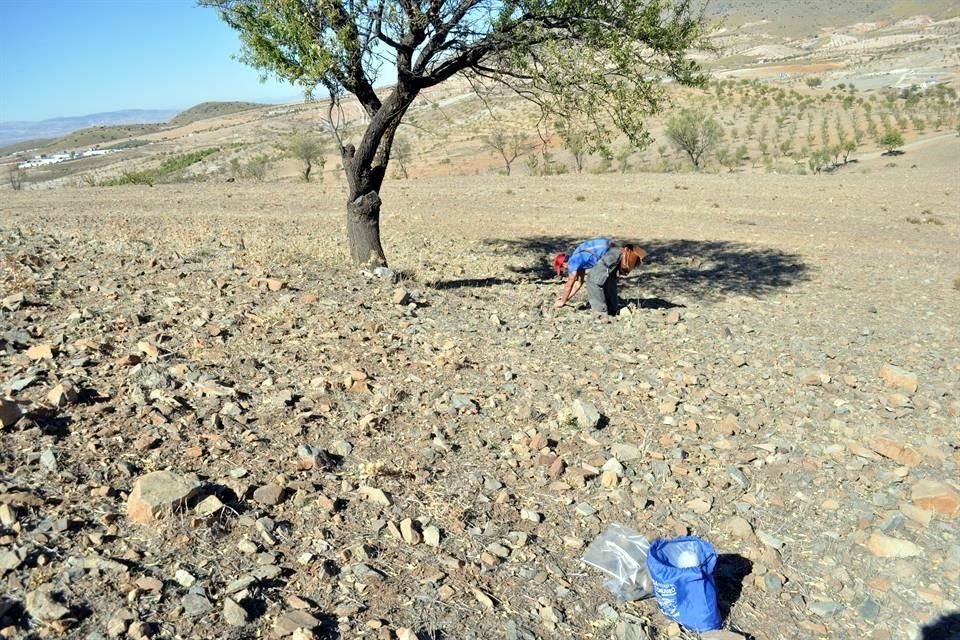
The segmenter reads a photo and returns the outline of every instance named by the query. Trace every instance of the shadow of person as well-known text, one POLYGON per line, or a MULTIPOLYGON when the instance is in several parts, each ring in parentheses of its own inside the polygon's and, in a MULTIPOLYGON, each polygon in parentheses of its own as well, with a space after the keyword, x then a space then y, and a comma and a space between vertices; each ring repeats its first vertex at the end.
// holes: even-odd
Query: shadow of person
POLYGON ((923 627, 921 631, 921 640, 960 640, 960 611, 955 611, 944 615, 929 625, 923 627))
POLYGON ((665 299, 657 297, 653 297, 649 298, 638 298, 639 308, 642 309, 661 309, 684 308, 686 305, 675 303, 665 299))

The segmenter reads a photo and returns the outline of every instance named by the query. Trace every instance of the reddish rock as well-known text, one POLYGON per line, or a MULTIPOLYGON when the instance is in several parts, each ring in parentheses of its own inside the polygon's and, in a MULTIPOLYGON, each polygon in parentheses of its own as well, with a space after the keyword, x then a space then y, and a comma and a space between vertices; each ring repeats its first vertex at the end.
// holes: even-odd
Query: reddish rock
POLYGON ((922 460, 921 454, 915 450, 908 447, 889 438, 881 437, 873 440, 869 443, 869 447, 875 452, 900 464, 912 467, 917 466, 922 460))
POLYGON ((196 495, 201 487, 200 481, 193 475, 181 476, 171 471, 164 470, 149 473, 139 478, 134 485, 127 502, 127 515, 130 520, 144 524, 151 523, 156 519, 166 510, 175 508, 196 495))
POLYGON ((960 491, 943 482, 932 480, 922 480, 913 485, 911 499, 914 504, 920 508, 937 512, 952 517, 960 516, 960 491))
POLYGON ((918 380, 916 375, 910 372, 895 366, 888 364, 882 367, 880 371, 880 376, 884 385, 889 388, 899 388, 914 394, 918 389, 918 380))
POLYGON ((284 488, 275 484, 267 484, 256 489, 253 494, 253 499, 257 502, 269 506, 277 505, 284 499, 284 488))

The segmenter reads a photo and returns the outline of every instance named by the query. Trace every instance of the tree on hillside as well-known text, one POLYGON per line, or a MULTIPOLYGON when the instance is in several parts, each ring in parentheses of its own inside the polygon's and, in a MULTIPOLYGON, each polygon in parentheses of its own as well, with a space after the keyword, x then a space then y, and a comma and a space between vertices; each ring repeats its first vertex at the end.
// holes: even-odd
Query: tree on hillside
POLYGON ((264 73, 300 85, 308 95, 318 89, 330 94, 328 117, 332 125, 347 93, 355 97, 366 116, 365 127, 356 145, 345 138, 349 132, 339 125, 334 130, 348 184, 347 227, 350 256, 355 264, 386 263, 380 237, 381 190, 398 126, 419 93, 462 73, 479 88, 504 86, 536 102, 544 112, 565 120, 577 113, 591 123, 591 133, 603 142, 618 128, 637 144, 647 141, 644 118, 660 109, 666 97, 664 77, 688 86, 703 84, 700 68, 688 55, 689 50, 706 45, 704 17, 691 0, 200 0, 199 4, 217 9, 227 24, 239 32, 243 47, 240 60, 264 73), (397 79, 393 88, 376 88, 384 78, 397 79))
POLYGON ((631 155, 635 151, 635 147, 628 141, 620 145, 614 150, 614 156, 617 162, 617 168, 620 173, 626 173, 630 168, 630 164, 629 160, 631 155))
POLYGON ((507 176, 511 175, 511 170, 512 164, 517 158, 528 150, 523 134, 517 131, 509 132, 501 127, 497 127, 488 135, 483 136, 481 139, 484 144, 499 154, 504 162, 505 173, 507 176))
POLYGON ((406 138, 397 138, 393 152, 394 159, 397 161, 399 172, 403 179, 408 179, 409 175, 407 170, 406 165, 410 158, 411 154, 411 146, 409 142, 406 138))
POLYGON ((303 163, 301 174, 304 180, 308 182, 310 181, 312 167, 316 162, 320 165, 321 172, 325 163, 324 152, 324 146, 321 140, 316 136, 309 133, 301 132, 293 136, 290 142, 288 149, 292 156, 303 163))
POLYGON ((676 148, 686 153, 696 169, 700 169, 704 156, 708 153, 722 140, 724 135, 722 127, 713 117, 708 115, 700 109, 694 110, 683 109, 677 114, 669 119, 666 131, 667 137, 676 148))
POLYGON ((857 143, 853 140, 848 140, 842 145, 841 151, 843 158, 843 163, 848 165, 848 159, 851 153, 853 153, 858 147, 857 143))
POLYGON ((895 129, 889 128, 885 132, 878 140, 878 143, 885 149, 887 154, 892 154, 892 152, 904 144, 904 138, 900 131, 895 129))
POLYGON ((586 157, 589 150, 586 133, 575 127, 561 127, 559 131, 565 147, 571 154, 573 158, 575 167, 578 174, 582 173, 586 157))
POLYGON ((9 173, 9 177, 11 188, 15 191, 20 191, 23 187, 24 178, 26 171, 16 163, 10 164, 9 173))

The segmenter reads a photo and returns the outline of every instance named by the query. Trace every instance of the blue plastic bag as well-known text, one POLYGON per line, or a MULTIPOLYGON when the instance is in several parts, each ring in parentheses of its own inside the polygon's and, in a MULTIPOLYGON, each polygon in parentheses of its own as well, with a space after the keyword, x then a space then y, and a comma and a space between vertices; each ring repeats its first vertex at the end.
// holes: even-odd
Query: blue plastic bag
POLYGON ((692 536, 665 540, 656 540, 650 546, 647 557, 647 565, 659 606, 665 615, 689 630, 700 633, 721 628, 721 622, 713 573, 718 558, 716 550, 708 541, 692 536))

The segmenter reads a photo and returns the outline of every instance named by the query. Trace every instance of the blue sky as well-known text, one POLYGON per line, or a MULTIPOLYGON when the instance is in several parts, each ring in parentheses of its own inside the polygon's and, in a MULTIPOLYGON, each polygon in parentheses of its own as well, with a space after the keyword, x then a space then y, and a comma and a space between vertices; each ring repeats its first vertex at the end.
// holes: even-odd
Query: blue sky
POLYGON ((277 101, 295 99, 303 94, 298 88, 271 80, 261 85, 258 72, 230 58, 240 50, 239 38, 212 9, 197 7, 193 0, 0 0, 0 59, 3 63, 0 78, 0 121, 36 120, 126 109, 183 109, 204 101, 223 100, 277 101))

